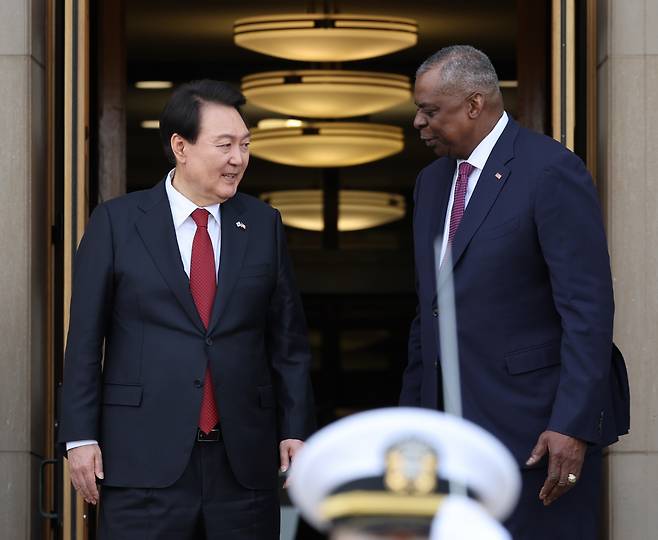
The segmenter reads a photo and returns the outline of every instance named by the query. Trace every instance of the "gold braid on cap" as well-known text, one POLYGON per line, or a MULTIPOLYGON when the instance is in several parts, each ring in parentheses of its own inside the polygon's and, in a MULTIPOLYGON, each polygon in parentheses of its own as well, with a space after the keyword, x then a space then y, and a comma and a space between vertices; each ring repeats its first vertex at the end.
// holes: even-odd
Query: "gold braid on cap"
POLYGON ((444 499, 444 495, 438 494, 412 496, 387 492, 353 491, 329 496, 322 504, 320 508, 320 514, 322 518, 329 521, 345 517, 360 516, 382 516, 395 517, 399 516, 420 517, 431 517, 435 515, 444 499))

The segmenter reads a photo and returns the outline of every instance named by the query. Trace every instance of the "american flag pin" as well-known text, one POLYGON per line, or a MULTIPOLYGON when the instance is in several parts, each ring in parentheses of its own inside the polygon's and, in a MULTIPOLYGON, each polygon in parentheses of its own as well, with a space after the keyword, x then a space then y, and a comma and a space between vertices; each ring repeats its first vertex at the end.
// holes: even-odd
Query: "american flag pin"
POLYGON ((500 172, 496 172, 495 175, 495 176, 499 181, 502 177, 502 174, 500 172))
POLYGON ((246 226, 243 222, 239 221, 238 221, 235 223, 236 227, 241 228, 244 230, 246 230, 247 227, 246 226))

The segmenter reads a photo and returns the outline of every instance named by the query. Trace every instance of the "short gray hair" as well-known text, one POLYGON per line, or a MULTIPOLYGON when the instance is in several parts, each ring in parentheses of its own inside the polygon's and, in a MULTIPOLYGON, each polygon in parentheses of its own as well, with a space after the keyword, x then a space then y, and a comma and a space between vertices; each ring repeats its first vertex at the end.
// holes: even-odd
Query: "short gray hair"
POLYGON ((481 51, 469 45, 455 45, 440 49, 421 64, 416 73, 416 78, 435 68, 440 66, 442 80, 444 84, 444 89, 469 92, 481 91, 487 94, 499 91, 499 81, 495 70, 488 56, 481 51))

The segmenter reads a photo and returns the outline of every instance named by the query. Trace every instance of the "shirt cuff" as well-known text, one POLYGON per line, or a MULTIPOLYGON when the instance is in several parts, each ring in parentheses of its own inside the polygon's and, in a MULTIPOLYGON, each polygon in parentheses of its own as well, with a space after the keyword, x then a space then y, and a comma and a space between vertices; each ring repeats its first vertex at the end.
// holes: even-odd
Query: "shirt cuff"
POLYGON ((66 448, 67 452, 75 448, 86 445, 98 444, 99 443, 95 440, 80 440, 76 441, 66 442, 66 448))

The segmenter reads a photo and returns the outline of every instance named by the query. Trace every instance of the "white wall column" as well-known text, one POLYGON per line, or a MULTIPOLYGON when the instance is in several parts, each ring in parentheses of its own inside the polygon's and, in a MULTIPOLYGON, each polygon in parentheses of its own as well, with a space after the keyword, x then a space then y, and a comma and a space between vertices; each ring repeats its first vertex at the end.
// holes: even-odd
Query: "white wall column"
POLYGON ((656 500, 658 481, 658 322, 658 31, 658 2, 654 0, 599 0, 599 53, 598 70, 599 92, 599 179, 604 185, 604 201, 615 288, 616 310, 615 339, 625 356, 629 372, 632 398, 631 415, 631 434, 612 447, 607 457, 609 487, 605 502, 607 514, 608 538, 618 540, 644 540, 658 536, 658 504, 656 500))
POLYGON ((37 511, 37 485, 38 467, 44 451, 44 409, 46 270, 46 202, 45 29, 45 0, 1 0, 0 8, 0 536, 13 539, 40 538, 42 523, 37 511))

